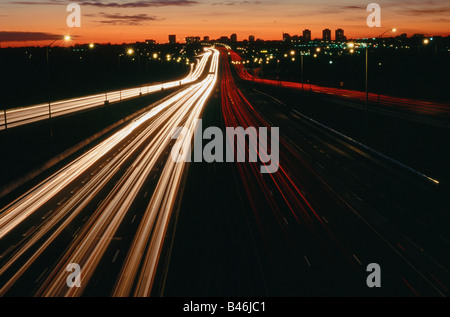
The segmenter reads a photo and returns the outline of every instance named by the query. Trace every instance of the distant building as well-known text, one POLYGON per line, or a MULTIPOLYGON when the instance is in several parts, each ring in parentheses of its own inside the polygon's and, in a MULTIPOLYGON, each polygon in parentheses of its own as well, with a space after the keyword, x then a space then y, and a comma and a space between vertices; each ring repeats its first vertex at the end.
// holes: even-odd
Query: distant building
POLYGON ((255 42, 255 36, 254 35, 250 35, 249 38, 249 42, 252 42, 250 43, 255 42))
POLYGON ((204 41, 205 42, 209 42, 210 41, 210 37, 208 36, 204 36, 203 42, 204 41))
POLYGON ((311 41, 311 30, 307 29, 306 29, 304 30, 303 31, 303 40, 307 42, 311 41))
POLYGON ((291 42, 291 38, 290 34, 286 33, 283 33, 283 41, 286 42, 291 42))
POLYGON ((148 45, 155 45, 156 43, 156 41, 154 40, 145 40, 145 43, 148 45))
POLYGON ((324 29, 322 33, 323 37, 322 35, 322 40, 325 41, 331 41, 331 30, 329 29, 324 29))
POLYGON ((335 32, 335 41, 338 42, 343 42, 347 39, 346 38, 344 35, 344 30, 342 29, 337 29, 335 32))
POLYGON ((235 33, 231 35, 230 38, 231 42, 236 43, 237 41, 237 33, 236 35, 235 33))
POLYGON ((200 37, 196 36, 198 37, 191 36, 190 37, 186 37, 185 40, 186 44, 190 44, 199 43, 200 41, 200 37))
POLYGON ((177 43, 176 36, 177 35, 169 35, 169 43, 171 44, 175 44, 177 43))
POLYGON ((300 37, 297 35, 293 35, 291 38, 291 43, 298 44, 301 42, 301 37, 300 37))
POLYGON ((222 36, 219 38, 219 42, 226 43, 227 43, 231 40, 226 36, 222 36))

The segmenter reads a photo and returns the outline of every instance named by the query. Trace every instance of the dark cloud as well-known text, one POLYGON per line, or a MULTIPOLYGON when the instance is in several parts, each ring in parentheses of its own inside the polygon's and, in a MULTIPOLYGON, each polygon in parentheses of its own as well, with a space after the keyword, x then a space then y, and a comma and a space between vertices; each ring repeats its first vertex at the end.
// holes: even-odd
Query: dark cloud
POLYGON ((0 31, 0 41, 10 42, 33 41, 55 40, 63 37, 62 35, 49 33, 37 32, 25 32, 5 31, 0 31))
POLYGON ((123 15, 119 13, 111 14, 103 12, 98 13, 100 14, 87 14, 84 16, 93 17, 99 17, 103 19, 96 22, 104 24, 121 25, 142 25, 146 22, 151 21, 159 21, 165 19, 154 16, 150 16, 146 14, 127 15, 123 15))
POLYGON ((229 6, 242 5, 258 5, 262 3, 262 2, 257 0, 255 1, 236 1, 218 2, 212 3, 212 5, 225 5, 229 6))
MULTIPOLYGON (((79 0, 78 0, 75 3, 86 6, 90 6, 102 8, 136 8, 155 7, 178 6, 188 6, 197 4, 200 2, 193 0, 147 0, 127 2, 123 1, 114 2, 106 1, 79 0)), ((48 1, 40 1, 36 2, 28 1, 10 1, 9 4, 30 5, 67 5, 69 1, 55 0, 48 1)))
POLYGON ((368 7, 353 5, 350 5, 342 7, 342 9, 351 9, 366 10, 367 8, 368 7))
POLYGON ((407 9, 403 12, 406 14, 415 16, 419 16, 426 15, 426 16, 438 14, 445 14, 450 13, 450 7, 445 7, 437 8, 439 7, 435 8, 415 9, 407 9))

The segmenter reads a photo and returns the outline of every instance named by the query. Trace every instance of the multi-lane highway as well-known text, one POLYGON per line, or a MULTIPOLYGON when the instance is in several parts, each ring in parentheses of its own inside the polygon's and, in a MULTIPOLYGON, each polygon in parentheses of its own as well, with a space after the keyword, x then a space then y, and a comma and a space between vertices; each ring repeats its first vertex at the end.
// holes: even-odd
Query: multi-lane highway
MULTIPOLYGON (((196 184, 196 190, 218 199, 219 203, 209 202, 205 211, 199 214, 182 209, 190 218, 181 216, 178 230, 186 233, 175 241, 171 275, 170 270, 166 287, 167 294, 178 296, 189 293, 211 296, 256 295, 285 296, 448 296, 448 225, 449 218, 444 196, 437 185, 362 148, 295 111, 286 111, 287 107, 265 92, 240 88, 234 80, 228 59, 228 52, 222 50, 221 105, 224 125, 228 127, 280 127, 280 168, 275 174, 260 174, 259 163, 240 163, 231 166, 219 181, 235 184, 235 189, 220 185, 205 172, 200 183, 193 179, 199 175, 191 174, 191 184, 196 184), (366 284, 367 268, 370 263, 380 264, 381 272, 381 288, 371 288, 366 284), (184 264, 179 263, 185 254, 196 254, 195 258, 184 264), (216 226, 225 237, 206 230, 210 226, 216 226), (184 243, 188 232, 196 243, 184 243), (236 255, 231 259, 221 254, 236 255), (227 278, 217 277, 214 271, 227 278), (238 286, 246 290, 243 295, 238 286), (206 233, 197 237, 196 232, 206 233), (194 282, 189 276, 195 276, 194 282)), ((195 201, 186 196, 186 206, 195 206, 195 201)), ((204 168, 212 175, 219 167, 204 168)))
MULTIPOLYGON (((194 129, 217 79, 218 60, 219 54, 215 49, 206 49, 197 67, 183 83, 193 81, 206 71, 206 77, 201 82, 190 85, 137 118, 93 148, 71 162, 0 210, 0 295, 79 296, 88 293, 122 296, 146 296, 150 293, 166 231, 178 196, 185 167, 184 161, 177 163, 171 158, 172 133, 177 126, 194 129), (66 282, 68 274, 66 267, 72 263, 77 263, 82 269, 80 288, 69 288, 66 282), (95 288, 107 272, 106 282, 95 288)), ((182 149, 186 149, 192 141, 188 134, 179 140, 182 149)), ((183 157, 191 154, 187 151, 183 151, 183 157)))
MULTIPOLYGON (((295 110, 287 113, 283 110, 288 108, 276 99, 260 91, 245 94, 232 82, 229 70, 225 69, 222 90, 222 107, 227 126, 283 126, 283 135, 280 141, 280 172, 268 178, 240 165, 239 173, 248 191, 247 195, 253 202, 254 212, 259 218, 264 205, 271 206, 270 211, 289 241, 302 251, 308 267, 315 261, 322 264, 331 258, 348 270, 360 271, 372 261, 386 267, 397 268, 387 272, 389 276, 387 293, 408 295, 431 295, 442 296, 448 293, 448 245, 446 224, 449 219, 444 193, 433 182, 385 159, 314 122, 295 110), (254 187, 260 193, 259 200, 255 194, 254 187)), ((342 274, 349 274, 343 270, 342 274)))
MULTIPOLYGON (((230 56, 240 78, 250 81, 255 81, 263 84, 288 88, 324 94, 336 97, 365 102, 366 99, 366 93, 362 91, 335 88, 303 83, 273 80, 269 79, 257 78, 250 74, 243 63, 242 57, 233 51, 230 51, 230 56)), ((402 111, 406 110, 423 115, 444 115, 448 116, 450 113, 450 104, 442 102, 435 102, 396 97, 380 94, 382 95, 368 92, 367 98, 370 103, 380 103, 388 110, 398 110, 402 111)))
POLYGON ((107 102, 108 104, 128 100, 143 95, 151 94, 162 90, 176 87, 195 82, 201 74, 202 67, 194 67, 191 63, 191 71, 185 78, 175 81, 150 85, 145 85, 138 87, 108 92, 104 93, 65 100, 42 104, 13 109, 9 109, 0 113, 0 130, 5 130, 5 122, 7 128, 11 128, 43 120, 49 119, 49 116, 54 117, 58 117, 77 112, 85 111, 97 107, 104 106, 107 102))
MULTIPOLYGON (((265 92, 237 85, 229 58, 234 62, 239 59, 232 51, 207 48, 188 78, 192 83, 162 101, 35 185, 0 209, 0 296, 28 295, 41 296, 150 296, 158 284, 157 295, 259 295, 312 296, 319 295, 346 296, 448 296, 448 227, 449 215, 439 182, 430 181, 317 123, 265 92), (182 185, 187 170, 185 160, 176 163, 170 155, 175 143, 172 134, 179 126, 195 131, 213 91, 218 86, 210 111, 217 114, 205 120, 209 125, 228 127, 280 128, 279 168, 275 173, 263 174, 260 168, 265 153, 257 152, 259 163, 198 163, 187 177, 186 186, 182 185), (382 288, 371 288, 366 284, 367 266, 376 262, 381 268, 382 288), (73 262, 81 267, 81 287, 67 287, 68 268, 73 262), (196 174, 200 166, 206 165, 205 174, 196 174), (181 217, 175 226, 170 222, 181 217)), ((182 159, 190 156, 192 134, 179 136, 177 141, 182 159)), ((243 74, 242 64, 234 63, 237 74, 243 74)), ((246 135, 237 133, 237 137, 246 141, 246 135)), ((273 138, 271 132, 259 138, 273 138)))

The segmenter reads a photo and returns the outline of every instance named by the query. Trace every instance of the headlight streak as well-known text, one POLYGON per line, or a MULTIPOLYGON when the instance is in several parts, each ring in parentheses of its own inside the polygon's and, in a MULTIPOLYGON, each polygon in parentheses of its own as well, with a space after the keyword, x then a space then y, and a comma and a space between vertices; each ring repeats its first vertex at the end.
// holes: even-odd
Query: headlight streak
MULTIPOLYGON (((198 56, 202 58, 197 67, 191 69, 189 75, 183 79, 155 85, 151 85, 115 91, 107 92, 107 99, 110 103, 122 101, 140 96, 141 90, 143 95, 157 92, 163 89, 168 89, 195 82, 199 78, 202 73, 202 68, 204 68, 209 58, 203 58, 210 56, 211 52, 207 52, 198 56)), ((88 110, 97 107, 103 106, 105 101, 105 93, 59 101, 51 102, 51 111, 52 117, 56 117, 76 112, 88 110)), ((11 128, 48 119, 49 115, 48 110, 49 105, 47 103, 30 106, 6 110, 7 127, 11 128)), ((5 126, 4 113, 2 112, 0 116, 0 130, 4 130, 5 126)))
MULTIPOLYGON (((110 151, 120 142, 144 123, 158 114, 165 111, 158 119, 153 122, 134 140, 119 155, 115 157, 77 193, 56 210, 52 214, 47 222, 41 226, 29 241, 19 250, 14 255, 0 270, 0 276, 30 249, 36 243, 54 229, 53 233, 38 250, 0 291, 0 295, 7 291, 33 261, 40 255, 82 210, 90 201, 108 182, 114 174, 118 172, 128 157, 140 146, 146 142, 151 134, 155 132, 163 122, 174 116, 176 109, 180 108, 195 92, 202 84, 197 84, 186 89, 142 115, 122 129, 39 184, 5 207, 0 210, 0 240, 25 219, 36 211, 101 158, 110 151), (54 228, 60 222, 60 228, 54 228)), ((208 52, 203 57, 193 74, 198 77, 203 71, 212 52, 208 52)), ((158 149, 161 145, 161 141, 157 142, 152 141, 151 145, 158 149)), ((122 178, 122 182, 130 175, 128 170, 122 178)), ((161 138, 165 134, 160 131, 157 137, 161 138)), ((168 136, 170 132, 166 129, 165 132, 168 136)))
MULTIPOLYGON (((165 167, 159 182, 142 221, 126 259, 114 291, 113 295, 122 297, 131 295, 139 297, 150 296, 160 253, 170 217, 178 192, 185 165, 185 160, 177 164, 173 160, 169 159, 165 167), (132 294, 132 287, 135 282, 137 286, 132 294), (139 267, 143 267, 139 274, 139 267), (137 284, 136 277, 138 274, 137 284), (145 250, 147 250, 144 257, 145 250)), ((196 119, 199 119, 205 103, 216 83, 217 79, 217 74, 219 53, 216 51, 210 71, 213 75, 209 75, 208 81, 204 87, 205 91, 200 95, 200 99, 194 106, 184 126, 190 131, 195 131, 196 127, 196 119)), ((182 154, 186 159, 190 153, 188 150, 192 141, 192 136, 188 134, 183 136, 182 154)))
MULTIPOLYGON (((19 260, 25 262, 9 281, 0 290, 0 294, 5 294, 29 267, 81 212, 123 166, 124 162, 140 147, 148 143, 131 166, 121 177, 109 194, 97 208, 66 251, 66 255, 61 257, 59 263, 55 265, 37 293, 38 296, 77 296, 82 294, 84 288, 68 290, 65 281, 67 277, 64 262, 70 258, 72 263, 78 261, 83 268, 82 281, 87 284, 115 233, 150 173, 155 167, 157 161, 163 157, 164 151, 172 140, 171 135, 172 130, 199 117, 205 103, 216 81, 218 57, 218 51, 215 52, 210 71, 214 71, 214 75, 209 74, 205 80, 184 90, 140 117, 99 145, 56 173, 0 211, 0 239, 7 234, 72 181, 79 176, 127 136, 151 118, 155 118, 127 147, 110 161, 75 194, 52 214, 46 223, 39 227, 29 240, 9 258, 0 270, 0 276, 19 260), (38 241, 43 241, 37 250, 25 260, 24 256, 38 241)), ((179 189, 179 184, 185 164, 169 167, 173 163, 169 157, 152 199, 153 205, 146 210, 153 215, 158 207, 165 216, 159 217, 160 232, 165 232, 171 212, 170 207, 174 202, 179 189), (159 200, 153 197, 164 197, 164 205, 158 205, 159 200)), ((201 76, 212 52, 210 49, 202 58, 197 68, 192 72, 193 76, 201 76)), ((155 245, 162 245, 164 235, 157 235, 153 240, 155 245)), ((158 261, 153 259, 152 263, 156 267, 158 261)), ((185 155, 191 154, 186 151, 185 155)))
MULTIPOLYGON (((94 273, 110 242, 146 179, 157 161, 171 141, 171 132, 176 128, 184 124, 192 127, 194 120, 199 117, 206 101, 216 82, 217 72, 213 75, 209 75, 202 83, 195 85, 191 95, 180 103, 179 107, 172 107, 173 112, 166 124, 162 123, 155 144, 149 145, 150 150, 142 153, 133 170, 132 174, 123 179, 124 183, 112 197, 93 224, 84 227, 84 233, 72 244, 73 248, 67 252, 62 261, 56 267, 54 276, 50 275, 38 294, 42 296, 81 296, 90 279, 94 273), (82 287, 68 290, 65 284, 67 273, 63 270, 68 263, 79 263, 83 269, 82 278, 82 287)), ((128 296, 147 244, 149 244, 148 250, 144 259, 143 269, 138 280, 139 286, 134 295, 139 296, 149 296, 164 237, 179 188, 185 164, 181 163, 175 163, 169 157, 153 195, 142 220, 127 257, 114 296, 128 296)), ((213 58, 213 64, 217 66, 218 51, 213 58)), ((184 143, 189 145, 192 140, 185 136, 184 143)), ((183 155, 191 155, 186 150, 183 155)))

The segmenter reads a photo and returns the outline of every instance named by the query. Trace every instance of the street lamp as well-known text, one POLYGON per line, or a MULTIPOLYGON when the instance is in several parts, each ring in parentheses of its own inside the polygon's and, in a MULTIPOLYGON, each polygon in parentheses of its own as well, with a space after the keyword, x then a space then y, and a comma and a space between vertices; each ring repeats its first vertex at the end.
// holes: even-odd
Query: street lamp
MULTIPOLYGON (((368 45, 366 45, 365 67, 365 94, 366 92, 365 104, 366 112, 365 110, 366 132, 366 136, 368 140, 368 45)), ((383 35, 390 31, 394 32, 394 33, 398 30, 395 28, 390 28, 386 30, 383 33, 378 36, 378 39, 381 39, 383 35)))
MULTIPOLYGON (((7 131, 7 117, 6 104, 4 107, 4 121, 5 131, 7 131)), ((3 76, 1 76, 0 81, 0 90, 3 86, 3 81, 2 83, 3 76)), ((1 42, 0 40, 0 70, 1 68, 1 42)), ((0 92, 0 96, 2 95, 0 92)))
MULTIPOLYGON (((51 115, 51 83, 49 56, 49 50, 50 48, 56 41, 61 40, 61 38, 57 38, 52 42, 48 45, 46 47, 46 62, 47 66, 48 86, 48 98, 49 114, 50 134, 50 138, 53 138, 52 118, 51 115)), ((65 35, 62 39, 62 40, 66 42, 71 40, 71 37, 69 35, 65 35)))
POLYGON ((300 53, 301 57, 301 77, 302 91, 302 95, 304 91, 304 53, 302 52, 300 53))

